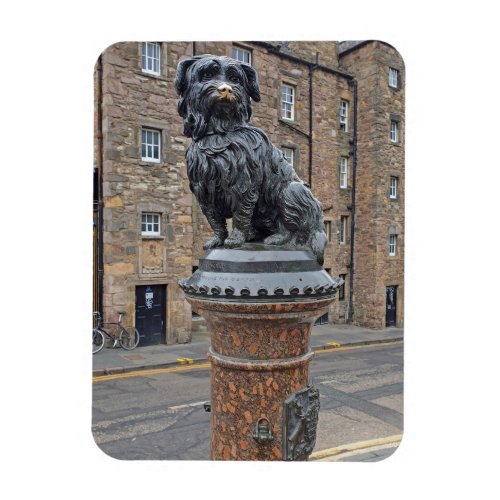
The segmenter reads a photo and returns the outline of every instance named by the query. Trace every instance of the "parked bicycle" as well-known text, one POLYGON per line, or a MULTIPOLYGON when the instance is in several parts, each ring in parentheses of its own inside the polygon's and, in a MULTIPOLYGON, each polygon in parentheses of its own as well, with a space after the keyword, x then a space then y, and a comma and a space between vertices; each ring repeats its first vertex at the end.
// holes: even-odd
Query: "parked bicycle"
POLYGON ((133 327, 126 327, 122 325, 122 319, 126 313, 124 312, 119 312, 118 322, 113 322, 103 323, 99 312, 94 312, 95 322, 96 326, 92 329, 92 353, 94 354, 100 351, 104 346, 106 341, 106 337, 113 342, 112 348, 118 345, 127 350, 131 350, 138 346, 139 340, 139 333, 137 329, 133 327), (116 333, 111 333, 103 326, 114 325, 116 326, 116 333))

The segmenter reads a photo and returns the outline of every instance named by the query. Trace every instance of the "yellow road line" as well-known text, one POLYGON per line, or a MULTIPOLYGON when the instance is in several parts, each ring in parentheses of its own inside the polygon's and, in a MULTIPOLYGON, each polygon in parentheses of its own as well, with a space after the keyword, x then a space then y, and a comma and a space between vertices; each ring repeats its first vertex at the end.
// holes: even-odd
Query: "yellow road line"
POLYGON ((334 348, 342 347, 340 346, 342 345, 336 342, 328 342, 327 345, 329 345, 334 348))
POLYGON ((136 371, 106 375, 99 376, 95 376, 92 378, 93 382, 98 382, 106 380, 144 376, 160 374, 165 373, 186 371, 190 370, 199 369, 205 369, 210 367, 210 363, 200 363, 202 364, 197 364, 182 366, 177 367, 177 366, 167 368, 163 368, 146 370, 136 371))
POLYGON ((393 447, 399 445, 402 439, 403 434, 399 434, 367 441, 363 441, 344 445, 337 447, 315 452, 310 455, 310 460, 319 460, 331 457, 335 457, 331 460, 336 460, 336 456, 340 455, 345 456, 359 453, 368 452, 370 449, 377 448, 393 447))
MULTIPOLYGON (((193 360, 190 358, 179 358, 177 359, 187 360, 180 366, 165 368, 135 371, 105 375, 95 376, 92 378, 93 382, 97 382, 116 379, 136 377, 183 371, 186 371, 196 369, 203 369, 210 368, 210 363, 193 364, 193 360)), ((314 351, 316 355, 325 353, 349 350, 362 348, 375 347, 383 345, 401 343, 404 341, 398 341, 382 344, 373 344, 354 346, 336 347, 314 351)))
POLYGON ((375 347, 379 347, 403 343, 403 340, 399 340, 397 341, 385 342, 373 344, 365 344, 353 346, 337 347, 329 348, 315 351, 315 354, 319 354, 337 351, 351 350, 355 349, 364 348, 375 347))

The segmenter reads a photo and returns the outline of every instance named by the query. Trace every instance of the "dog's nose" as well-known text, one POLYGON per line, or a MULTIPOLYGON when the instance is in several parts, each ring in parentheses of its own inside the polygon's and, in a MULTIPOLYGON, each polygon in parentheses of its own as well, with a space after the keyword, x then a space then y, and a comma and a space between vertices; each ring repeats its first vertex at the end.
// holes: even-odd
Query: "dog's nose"
POLYGON ((222 84, 222 85, 217 88, 219 89, 217 89, 220 94, 222 99, 225 99, 230 98, 233 91, 232 87, 230 85, 226 84, 222 84))

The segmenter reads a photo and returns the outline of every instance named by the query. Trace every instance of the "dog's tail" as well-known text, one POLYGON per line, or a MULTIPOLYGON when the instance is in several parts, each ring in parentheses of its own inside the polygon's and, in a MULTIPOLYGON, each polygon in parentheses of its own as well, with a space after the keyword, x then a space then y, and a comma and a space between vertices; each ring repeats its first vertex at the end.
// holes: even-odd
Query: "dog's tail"
POLYGON ((312 235, 309 244, 313 253, 315 256, 319 264, 323 266, 324 258, 324 252, 327 241, 327 237, 324 231, 315 231, 312 235))
POLYGON ((322 265, 324 260, 324 250, 327 242, 327 238, 324 232, 323 216, 320 202, 314 197, 309 189, 302 182, 291 182, 283 192, 281 201, 283 208, 283 221, 285 226, 291 233, 295 235, 295 240, 299 245, 303 244, 310 247, 319 264, 322 265))

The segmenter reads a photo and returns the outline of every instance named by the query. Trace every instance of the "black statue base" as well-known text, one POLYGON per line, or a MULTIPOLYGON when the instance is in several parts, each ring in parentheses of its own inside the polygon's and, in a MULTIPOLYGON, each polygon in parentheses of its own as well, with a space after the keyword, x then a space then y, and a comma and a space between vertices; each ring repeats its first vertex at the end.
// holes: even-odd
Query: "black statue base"
POLYGON ((240 299, 264 300, 280 300, 291 301, 313 296, 334 296, 338 288, 344 282, 340 277, 333 278, 319 265, 309 249, 276 247, 257 243, 247 243, 239 248, 233 249, 218 248, 210 250, 199 262, 199 269, 187 280, 181 280, 180 285, 188 296, 200 296, 208 299, 229 300, 240 299))

